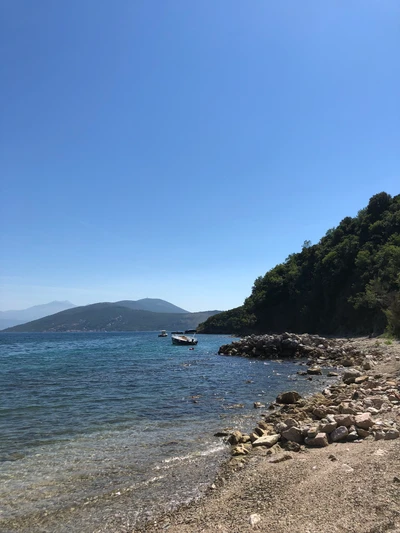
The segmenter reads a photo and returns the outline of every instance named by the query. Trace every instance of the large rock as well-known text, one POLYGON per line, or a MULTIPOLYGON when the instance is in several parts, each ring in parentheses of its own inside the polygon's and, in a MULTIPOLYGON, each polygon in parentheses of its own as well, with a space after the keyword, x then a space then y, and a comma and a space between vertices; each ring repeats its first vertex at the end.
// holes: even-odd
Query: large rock
POLYGON ((322 433, 318 433, 315 437, 306 437, 305 442, 306 445, 314 447, 325 447, 329 445, 327 434, 320 432, 322 433))
POLYGON ((357 427, 356 428, 357 433, 360 438, 365 438, 369 436, 370 434, 371 433, 367 430, 357 427))
POLYGON ((326 420, 321 420, 319 427, 319 429, 320 431, 325 433, 330 434, 337 428, 337 423, 335 422, 330 421, 326 420))
POLYGON ((338 426, 330 435, 330 437, 333 442, 335 442, 346 439, 349 433, 348 428, 344 426, 338 426))
POLYGON ((234 445, 238 444, 241 440, 242 438, 242 434, 240 431, 236 430, 229 436, 228 441, 230 444, 234 445))
POLYGON ((293 426, 288 429, 287 430, 282 432, 282 437, 289 441, 292 441, 301 444, 303 443, 304 439, 302 432, 300 428, 293 426))
POLYGON ((367 430, 374 425, 374 423, 371 417, 371 413, 364 413, 359 415, 355 416, 355 423, 356 427, 367 430))
POLYGON ((277 403, 284 404, 293 404, 295 403, 302 398, 300 394, 298 392, 294 391, 287 391, 289 392, 280 393, 282 394, 278 395, 276 399, 277 403))
POLYGON ((246 455, 250 452, 249 451, 244 445, 240 444, 239 444, 232 449, 231 453, 233 456, 246 455))
POLYGON ((400 432, 396 429, 390 429, 385 433, 384 438, 386 440, 396 439, 399 438, 400 434, 400 432))
POLYGON ((342 426, 349 427, 355 424, 355 419, 353 415, 347 414, 337 414, 339 415, 334 415, 334 418, 337 423, 338 426, 342 426))
POLYGON ((253 442, 252 445, 255 447, 260 446, 264 446, 271 447, 276 444, 279 440, 281 435, 277 434, 273 434, 275 435, 269 435, 261 437, 253 442))
POLYGON ((349 384, 354 383, 356 378, 360 376, 361 376, 361 372, 355 369, 347 369, 343 374, 343 382, 347 384, 349 384))
POLYGON ((321 367, 317 366, 313 366, 307 369, 307 374, 312 375, 322 375, 322 372, 321 367))

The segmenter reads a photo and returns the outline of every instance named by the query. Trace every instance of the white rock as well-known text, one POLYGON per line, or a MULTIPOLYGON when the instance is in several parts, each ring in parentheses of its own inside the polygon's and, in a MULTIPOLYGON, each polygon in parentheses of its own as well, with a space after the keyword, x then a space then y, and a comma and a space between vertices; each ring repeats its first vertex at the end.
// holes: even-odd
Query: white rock
POLYGON ((354 469, 348 465, 346 464, 342 464, 342 470, 347 473, 351 473, 354 472, 354 469))
POLYGON ((280 438, 280 434, 277 434, 273 435, 269 435, 261 437, 256 440, 252 443, 254 447, 259 446, 264 446, 271 447, 278 442, 280 438))
POLYGON ((253 513, 255 514, 250 515, 249 522, 252 527, 253 527, 261 521, 261 516, 259 514, 253 513))

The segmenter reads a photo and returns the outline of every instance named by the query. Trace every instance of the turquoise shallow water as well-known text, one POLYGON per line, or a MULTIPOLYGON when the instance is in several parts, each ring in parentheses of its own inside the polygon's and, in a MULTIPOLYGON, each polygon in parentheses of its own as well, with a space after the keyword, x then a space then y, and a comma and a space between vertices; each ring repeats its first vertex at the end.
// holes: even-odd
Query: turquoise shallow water
POLYGON ((198 335, 199 343, 194 350, 172 345, 170 338, 158 338, 157 332, 129 333, 0 334, 0 513, 0 531, 106 531, 110 520, 120 520, 126 526, 199 495, 215 474, 217 466, 226 455, 226 445, 213 434, 224 428, 251 429, 261 414, 253 408, 254 400, 269 404, 281 390, 294 389, 304 393, 320 389, 323 377, 309 382, 297 376, 298 364, 293 362, 268 362, 216 355, 219 347, 231 340, 226 336, 198 335))

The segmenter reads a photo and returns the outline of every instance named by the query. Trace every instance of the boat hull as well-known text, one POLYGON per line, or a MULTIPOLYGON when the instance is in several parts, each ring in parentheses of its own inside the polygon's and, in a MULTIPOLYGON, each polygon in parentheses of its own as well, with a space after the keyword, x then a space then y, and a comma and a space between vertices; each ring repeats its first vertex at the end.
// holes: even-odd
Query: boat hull
POLYGON ((185 335, 172 335, 171 340, 172 338, 172 343, 175 345, 186 345, 190 346, 197 345, 198 341, 197 339, 193 337, 189 337, 185 335))

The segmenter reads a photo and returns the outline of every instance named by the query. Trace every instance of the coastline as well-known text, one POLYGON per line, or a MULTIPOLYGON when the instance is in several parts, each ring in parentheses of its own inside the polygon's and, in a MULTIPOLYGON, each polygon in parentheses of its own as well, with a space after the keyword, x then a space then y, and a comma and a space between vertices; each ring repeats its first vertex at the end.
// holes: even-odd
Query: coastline
MULTIPOLYGON (((298 453, 279 450, 276 455, 263 446, 257 447, 244 456, 233 457, 222 466, 215 480, 202 498, 155 518, 133 529, 126 528, 108 529, 120 533, 156 533, 164 531, 180 533, 208 533, 219 531, 224 533, 272 530, 277 533, 318 533, 322 532, 377 533, 383 532, 400 533, 400 451, 399 440, 375 439, 372 435, 365 439, 358 439, 354 442, 335 442, 320 448, 303 447, 298 453)), ((400 341, 394 341, 390 344, 381 339, 355 338, 347 339, 364 355, 374 352, 371 368, 363 373, 372 380, 377 376, 381 380, 394 384, 398 392, 400 384, 400 341)), ((400 405, 394 402, 394 408, 382 414, 382 418, 390 418, 395 421, 394 427, 400 428, 400 405)), ((344 389, 348 388, 353 393, 364 385, 362 381, 358 384, 342 385, 344 389)))

